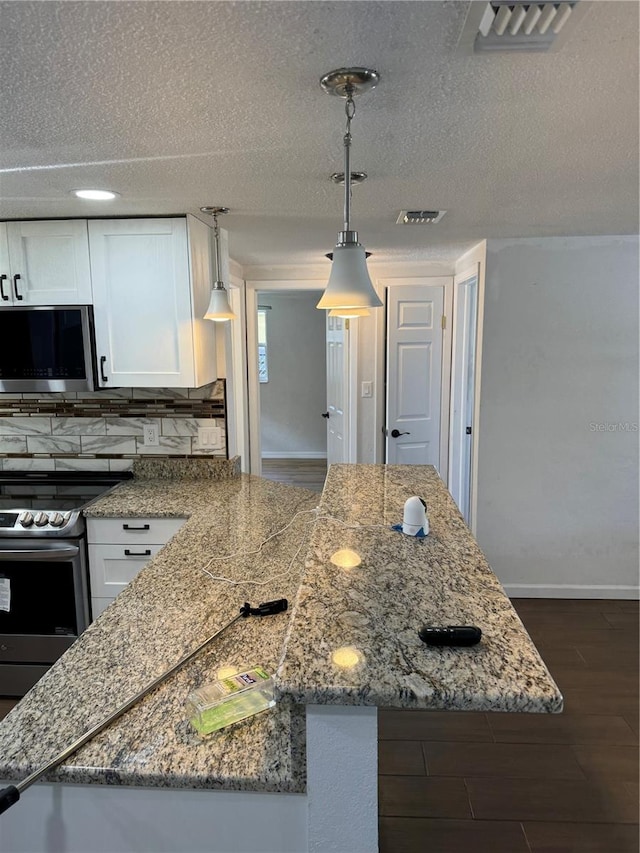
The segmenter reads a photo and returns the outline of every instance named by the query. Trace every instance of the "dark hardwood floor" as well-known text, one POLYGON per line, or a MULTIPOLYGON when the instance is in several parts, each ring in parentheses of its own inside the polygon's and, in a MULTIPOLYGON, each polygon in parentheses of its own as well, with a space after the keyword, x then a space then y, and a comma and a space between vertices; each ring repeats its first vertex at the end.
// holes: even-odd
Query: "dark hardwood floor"
POLYGON ((303 487, 321 493, 323 489, 327 471, 327 460, 309 459, 262 459, 262 477, 287 484, 303 487))
POLYGON ((605 853, 638 853, 638 602, 521 599, 513 602, 565 697, 565 713, 555 715, 452 713, 380 710, 379 756, 380 762, 380 853, 605 853))

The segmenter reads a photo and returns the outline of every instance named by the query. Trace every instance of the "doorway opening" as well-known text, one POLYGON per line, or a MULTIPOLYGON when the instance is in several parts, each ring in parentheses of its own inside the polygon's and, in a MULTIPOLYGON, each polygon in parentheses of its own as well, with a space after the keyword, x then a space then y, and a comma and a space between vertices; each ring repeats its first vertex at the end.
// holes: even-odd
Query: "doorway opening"
POLYGON ((326 312, 315 307, 326 284, 326 280, 246 280, 246 304, 248 404, 250 473, 322 490, 328 462, 351 461, 352 445, 356 435, 356 410, 353 404, 357 358, 351 353, 357 346, 357 337, 342 328, 343 358, 329 359, 329 349, 340 336, 339 330, 329 323, 326 312), (332 458, 328 442, 330 431, 329 427, 335 409, 339 409, 346 438, 343 459, 332 458))
POLYGON ((253 366, 257 374, 258 408, 256 412, 259 428, 261 474, 266 478, 321 491, 326 474, 327 444, 326 422, 323 416, 326 406, 325 313, 316 309, 322 290, 268 290, 256 290, 255 329, 257 363, 253 366))

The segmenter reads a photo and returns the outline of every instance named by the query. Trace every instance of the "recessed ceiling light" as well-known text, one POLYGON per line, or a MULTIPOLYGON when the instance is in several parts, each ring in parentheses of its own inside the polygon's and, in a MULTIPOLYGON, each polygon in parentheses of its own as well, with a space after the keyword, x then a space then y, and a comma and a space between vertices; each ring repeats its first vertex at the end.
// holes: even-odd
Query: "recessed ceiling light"
POLYGON ((80 198, 90 200, 111 200, 120 194, 112 191, 95 189, 77 189, 70 192, 80 198))

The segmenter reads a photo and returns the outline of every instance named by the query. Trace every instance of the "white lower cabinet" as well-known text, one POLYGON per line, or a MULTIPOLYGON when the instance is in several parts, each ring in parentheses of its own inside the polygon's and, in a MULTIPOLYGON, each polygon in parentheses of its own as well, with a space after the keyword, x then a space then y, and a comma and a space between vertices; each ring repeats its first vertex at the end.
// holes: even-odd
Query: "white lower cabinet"
POLYGON ((170 539, 184 523, 186 519, 123 518, 119 519, 88 519, 87 529, 89 558, 92 617, 94 621, 146 564, 170 539))

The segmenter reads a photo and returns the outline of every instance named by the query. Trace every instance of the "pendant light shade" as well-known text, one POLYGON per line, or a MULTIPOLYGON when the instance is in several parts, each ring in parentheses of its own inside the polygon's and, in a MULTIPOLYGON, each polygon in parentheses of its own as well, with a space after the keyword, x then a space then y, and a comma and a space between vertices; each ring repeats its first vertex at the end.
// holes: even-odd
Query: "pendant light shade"
POLYGON ((214 222, 214 242, 215 248, 216 280, 213 285, 209 304, 204 319, 216 322, 225 322, 237 318, 229 304, 227 291, 222 280, 222 270, 220 256, 220 235, 217 216, 229 212, 229 208, 208 206, 200 208, 203 213, 213 216, 214 222))
POLYGON ((316 308, 321 309, 336 309, 340 308, 353 309, 382 307, 382 302, 374 290, 367 268, 365 250, 356 241, 342 245, 338 245, 334 248, 332 267, 328 284, 316 308))
POLYGON ((370 310, 366 308, 338 308, 329 310, 328 316, 333 317, 339 317, 345 319, 356 319, 360 317, 365 317, 370 316, 370 310))
POLYGON ((227 292, 222 282, 216 282, 212 290, 209 305, 203 318, 217 322, 223 322, 235 319, 236 316, 229 305, 227 292))

